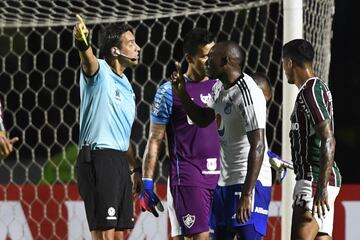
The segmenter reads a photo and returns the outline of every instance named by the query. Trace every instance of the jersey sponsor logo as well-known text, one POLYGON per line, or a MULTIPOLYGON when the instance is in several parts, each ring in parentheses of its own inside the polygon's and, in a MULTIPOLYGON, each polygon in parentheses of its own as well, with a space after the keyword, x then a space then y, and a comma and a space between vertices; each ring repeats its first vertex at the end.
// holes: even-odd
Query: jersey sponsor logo
POLYGON ((217 166, 217 158, 210 158, 206 159, 207 161, 207 169, 210 170, 216 170, 217 166))
POLYGON ((254 212, 265 215, 268 215, 268 210, 265 209, 261 207, 255 207, 255 208, 254 212))
POLYGON ((208 158, 206 159, 207 161, 207 170, 209 171, 202 171, 202 174, 209 175, 216 174, 220 174, 220 171, 215 170, 217 169, 217 158, 208 158))
POLYGON ((297 98, 297 102, 295 104, 295 108, 294 111, 296 111, 295 109, 299 109, 305 114, 307 118, 310 118, 310 111, 305 102, 302 95, 301 95, 302 97, 297 98))
POLYGON ((202 174, 207 175, 219 175, 220 174, 220 170, 214 170, 208 171, 204 170, 203 169, 202 174))
POLYGON ((291 130, 299 130, 299 123, 291 123, 291 130))
POLYGON ((152 106, 152 113, 157 116, 159 115, 160 109, 161 99, 159 98, 155 98, 152 106))
POLYGON ((115 220, 117 219, 115 215, 116 212, 114 207, 109 207, 107 212, 108 214, 109 215, 105 218, 108 220, 115 220))
POLYGON ((207 102, 208 104, 211 98, 211 94, 209 93, 206 95, 200 94, 200 99, 206 106, 207 102))
POLYGON ((115 92, 115 99, 121 101, 121 91, 118 89, 116 89, 115 92))
POLYGON ((228 115, 231 114, 231 110, 232 104, 233 103, 227 102, 224 109, 224 113, 228 115))

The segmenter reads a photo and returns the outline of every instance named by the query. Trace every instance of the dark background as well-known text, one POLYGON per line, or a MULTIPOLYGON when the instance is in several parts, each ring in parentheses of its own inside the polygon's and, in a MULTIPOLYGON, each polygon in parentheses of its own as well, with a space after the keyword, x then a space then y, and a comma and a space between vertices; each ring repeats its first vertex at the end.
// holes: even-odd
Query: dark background
POLYGON ((337 141, 335 158, 342 174, 344 183, 360 183, 359 173, 356 166, 359 166, 360 134, 360 84, 358 71, 360 68, 360 21, 358 16, 360 7, 359 1, 341 0, 335 0, 335 13, 333 25, 333 33, 329 85, 333 95, 334 101, 335 127, 335 136, 337 141))
MULTIPOLYGON (((66 27, 53 27, 23 28, 19 29, 5 28, 0 36, 0 95, 6 98, 4 116, 5 127, 9 130, 10 136, 18 136, 22 139, 16 146, 16 152, 0 164, 0 183, 7 183, 11 181, 17 183, 29 182, 36 183, 43 181, 50 183, 59 181, 65 183, 73 181, 72 171, 77 152, 76 145, 78 137, 78 128, 77 111, 79 104, 79 92, 78 85, 74 84, 79 74, 79 59, 77 51, 73 46, 72 26, 66 27)), ((233 12, 193 15, 186 18, 181 16, 173 19, 163 18, 156 21, 131 22, 137 29, 137 40, 142 49, 142 63, 137 68, 127 72, 129 79, 136 78, 133 87, 139 101, 137 119, 134 124, 135 133, 131 139, 138 145, 137 153, 141 157, 146 144, 144 132, 148 132, 149 107, 157 86, 173 69, 173 60, 181 60, 182 40, 177 38, 196 26, 206 27, 209 20, 209 29, 215 33, 218 41, 229 38, 238 40, 240 34, 254 37, 253 43, 244 36, 240 44, 249 52, 245 72, 265 71, 273 81, 275 103, 269 107, 270 115, 276 117, 268 120, 267 132, 268 138, 273 140, 270 146, 275 153, 281 153, 281 143, 275 139, 281 139, 281 120, 277 121, 282 98, 281 68, 276 64, 266 64, 269 62, 280 63, 282 43, 275 39, 282 39, 282 28, 274 34, 275 25, 281 26, 282 19, 279 15, 280 11, 276 4, 269 13, 266 8, 258 12, 251 11, 247 20, 243 12, 234 14, 233 12), (268 45, 262 45, 264 32, 267 43, 271 44, 272 52, 268 45), (263 28, 265 22, 273 22, 274 25, 269 24, 267 29, 263 28), (245 20, 249 23, 243 28, 245 20)), ((359 2, 354 0, 335 0, 335 14, 334 18, 329 85, 333 94, 335 111, 335 134, 337 142, 335 159, 342 172, 344 183, 360 183, 360 178, 355 168, 358 164, 357 148, 360 147, 360 110, 358 106, 360 102, 360 85, 356 71, 360 66, 360 47, 359 40, 360 30, 358 16, 359 2)), ((98 34, 103 26, 89 26, 92 30, 92 42, 97 53, 98 34)), ((163 157, 161 163, 166 162, 163 157)))

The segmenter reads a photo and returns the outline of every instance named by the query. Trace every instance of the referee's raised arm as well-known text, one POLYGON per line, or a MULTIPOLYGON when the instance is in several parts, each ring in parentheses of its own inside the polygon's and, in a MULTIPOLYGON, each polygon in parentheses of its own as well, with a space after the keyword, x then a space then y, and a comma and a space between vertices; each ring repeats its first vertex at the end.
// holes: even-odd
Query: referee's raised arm
POLYGON ((82 69, 87 76, 91 76, 95 74, 99 67, 99 64, 95 55, 94 54, 90 44, 89 37, 89 31, 86 26, 84 21, 81 16, 77 14, 76 17, 76 23, 73 29, 73 34, 75 41, 75 45, 79 51, 79 55, 81 59, 81 63, 82 69))

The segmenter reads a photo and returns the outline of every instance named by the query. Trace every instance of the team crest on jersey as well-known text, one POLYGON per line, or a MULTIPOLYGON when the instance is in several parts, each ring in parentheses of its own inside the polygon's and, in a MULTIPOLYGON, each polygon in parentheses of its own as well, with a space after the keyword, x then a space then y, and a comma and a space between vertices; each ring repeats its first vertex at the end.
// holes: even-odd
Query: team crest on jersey
POLYGON ((230 113, 231 115, 231 108, 232 104, 229 102, 227 102, 224 109, 224 113, 229 115, 230 113))
POLYGON ((120 102, 121 100, 121 91, 118 89, 116 89, 115 92, 115 99, 119 100, 120 102))
POLYGON ((209 103, 209 102, 211 98, 211 94, 209 93, 206 95, 200 94, 200 100, 205 104, 209 103))
POLYGON ((216 170, 217 166, 217 158, 210 158, 206 159, 207 161, 207 169, 211 171, 212 171, 216 170))
POLYGON ((188 214, 182 217, 182 218, 184 225, 188 228, 190 228, 194 225, 195 221, 195 215, 192 215, 188 214))

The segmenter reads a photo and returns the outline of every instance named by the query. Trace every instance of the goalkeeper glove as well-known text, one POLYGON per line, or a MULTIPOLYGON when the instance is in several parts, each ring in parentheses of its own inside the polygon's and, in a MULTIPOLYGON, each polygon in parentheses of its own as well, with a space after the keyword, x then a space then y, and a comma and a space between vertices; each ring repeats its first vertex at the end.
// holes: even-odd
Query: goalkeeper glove
POLYGON ((276 154, 269 150, 268 151, 267 153, 270 159, 270 163, 272 167, 276 170, 278 170, 282 168, 286 168, 293 169, 293 167, 292 163, 288 162, 284 160, 276 154))
POLYGON ((153 180, 148 178, 144 178, 142 179, 143 181, 144 189, 139 198, 140 200, 140 204, 142 211, 149 211, 156 217, 160 216, 155 208, 156 207, 160 212, 164 212, 164 208, 161 202, 158 197, 153 190, 153 180))
POLYGON ((272 168, 277 171, 277 176, 281 177, 280 178, 280 181, 282 181, 286 175, 287 168, 292 169, 293 169, 293 164, 284 160, 276 154, 269 150, 268 151, 267 153, 270 159, 270 163, 272 168))

